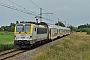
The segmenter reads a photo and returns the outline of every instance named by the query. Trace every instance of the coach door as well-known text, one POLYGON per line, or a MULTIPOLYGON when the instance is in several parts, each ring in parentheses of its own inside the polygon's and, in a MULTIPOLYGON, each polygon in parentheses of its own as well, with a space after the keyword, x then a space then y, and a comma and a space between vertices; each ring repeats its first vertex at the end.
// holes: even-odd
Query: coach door
POLYGON ((37 29, 38 28, 34 27, 33 32, 33 39, 37 40, 35 39, 37 39, 37 29))

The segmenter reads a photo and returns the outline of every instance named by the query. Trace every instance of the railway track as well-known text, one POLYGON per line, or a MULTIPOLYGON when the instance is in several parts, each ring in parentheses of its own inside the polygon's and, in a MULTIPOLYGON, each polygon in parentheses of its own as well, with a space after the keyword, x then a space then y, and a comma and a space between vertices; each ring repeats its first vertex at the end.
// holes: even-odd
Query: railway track
POLYGON ((28 50, 21 50, 17 49, 13 49, 11 50, 5 51, 0 53, 0 60, 6 60, 15 56, 22 53, 26 52, 28 50))
POLYGON ((41 45, 30 50, 26 52, 24 52, 24 53, 17 56, 13 58, 9 59, 10 60, 32 60, 33 57, 37 54, 44 50, 49 48, 54 45, 57 44, 62 40, 67 37, 69 37, 67 36, 65 37, 63 37, 55 40, 51 42, 47 42, 43 44, 41 44, 41 45))
MULTIPOLYGON (((38 47, 44 44, 48 43, 49 42, 44 42, 44 43, 36 45, 37 46, 32 46, 31 48, 25 49, 13 49, 5 51, 0 53, 0 60, 9 60, 9 59, 19 55, 22 53, 26 52, 27 51, 33 50, 33 49, 38 47)), ((17 60, 17 59, 16 58, 16 60, 17 60)))
POLYGON ((49 48, 49 47, 54 45, 58 43, 65 38, 68 37, 68 36, 64 37, 63 37, 55 40, 51 42, 47 42, 45 43, 44 41, 44 43, 31 48, 27 49, 14 49, 6 51, 0 53, 0 60, 29 60, 27 59, 31 60, 31 58, 41 51, 46 49, 49 48))

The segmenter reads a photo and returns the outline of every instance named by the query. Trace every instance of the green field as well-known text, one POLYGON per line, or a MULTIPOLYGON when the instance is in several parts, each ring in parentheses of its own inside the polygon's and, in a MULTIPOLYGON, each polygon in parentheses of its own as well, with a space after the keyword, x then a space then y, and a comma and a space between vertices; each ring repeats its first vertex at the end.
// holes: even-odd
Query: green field
POLYGON ((14 33, 12 32, 0 32, 0 52, 2 52, 2 51, 11 49, 15 47, 14 44, 14 33))
POLYGON ((58 44, 49 48, 50 49, 47 49, 41 52, 34 57, 33 58, 32 60, 90 60, 90 35, 88 35, 85 33, 78 33, 80 32, 76 33, 68 37, 63 40, 58 44))

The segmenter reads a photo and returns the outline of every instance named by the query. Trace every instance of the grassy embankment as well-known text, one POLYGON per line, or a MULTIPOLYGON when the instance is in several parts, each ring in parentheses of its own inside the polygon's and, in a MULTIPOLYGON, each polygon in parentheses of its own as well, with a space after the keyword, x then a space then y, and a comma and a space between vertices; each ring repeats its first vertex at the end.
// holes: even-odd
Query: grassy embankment
POLYGON ((88 35, 85 33, 76 33, 68 37, 63 40, 58 44, 49 48, 50 49, 45 50, 38 54, 32 59, 35 60, 90 60, 90 35, 88 35))
POLYGON ((0 52, 14 48, 15 46, 14 45, 14 41, 13 43, 14 39, 14 35, 13 32, 0 32, 0 52))

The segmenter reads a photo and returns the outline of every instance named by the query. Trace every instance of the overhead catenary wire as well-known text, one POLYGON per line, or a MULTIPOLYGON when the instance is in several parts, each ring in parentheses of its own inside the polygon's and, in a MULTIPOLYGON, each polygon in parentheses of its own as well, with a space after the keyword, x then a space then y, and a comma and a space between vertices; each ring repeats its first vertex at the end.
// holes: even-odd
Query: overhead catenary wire
MULTIPOLYGON (((38 9, 42 8, 37 5, 31 0, 29 0, 30 2, 38 8, 40 8, 38 9)), ((42 10, 47 11, 45 9, 42 10)))
MULTIPOLYGON (((28 0, 38 8, 40 8, 38 9, 42 8, 37 5, 31 0, 28 0)), ((47 11, 45 9, 42 10, 47 11)))
POLYGON ((43 19, 51 21, 56 22, 56 21, 49 19, 42 17, 43 19))
MULTIPOLYGON (((32 15, 32 16, 38 16, 36 14, 31 13, 25 10, 20 9, 13 6, 10 6, 10 5, 0 2, 0 4, 2 6, 13 10, 15 10, 26 14, 25 14, 32 15)), ((42 17, 44 19, 49 21, 54 21, 46 18, 42 17)), ((55 22, 55 21, 54 22, 55 22)))
POLYGON ((41 8, 35 4, 32 0, 28 0, 38 8, 41 8))
POLYGON ((23 7, 18 4, 17 4, 14 2, 10 0, 8 0, 8 1, 21 8, 27 11, 29 11, 35 14, 35 12, 29 10, 23 7))
POLYGON ((0 2, 0 5, 7 8, 15 10, 21 12, 31 15, 36 16, 36 15, 31 13, 24 10, 22 10, 13 6, 8 5, 4 3, 0 2))
MULTIPOLYGON (((28 0, 32 3, 36 6, 36 7, 40 9, 41 8, 37 5, 31 0, 28 0)), ((42 18, 46 20, 52 21, 54 20, 52 20, 42 17, 42 18)), ((45 9, 42 10, 47 11, 45 9)), ((55 22, 56 21, 54 21, 54 22, 55 22)))

